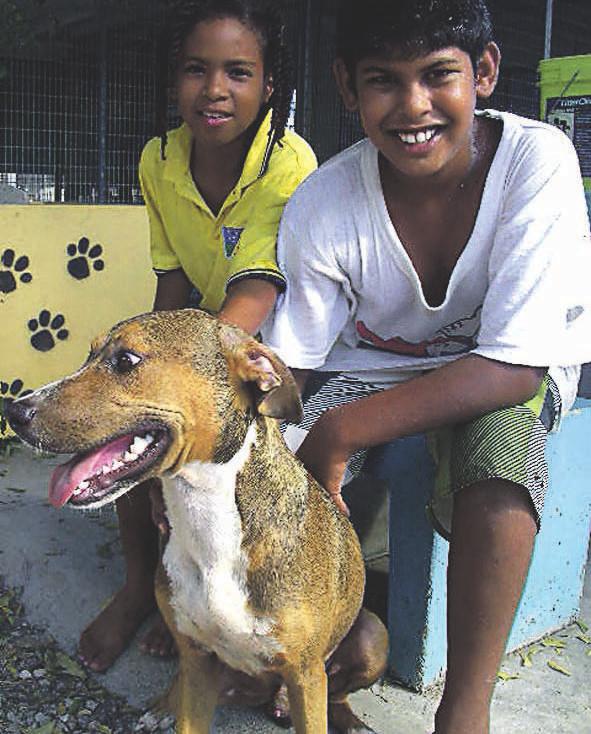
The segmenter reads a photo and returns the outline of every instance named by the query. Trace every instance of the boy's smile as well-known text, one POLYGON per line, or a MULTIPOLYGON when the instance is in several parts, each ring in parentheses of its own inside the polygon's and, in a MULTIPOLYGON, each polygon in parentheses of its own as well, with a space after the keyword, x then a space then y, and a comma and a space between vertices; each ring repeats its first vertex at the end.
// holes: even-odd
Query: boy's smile
POLYGON ((184 43, 177 72, 177 98, 180 115, 189 126, 193 134, 196 146, 218 146, 241 141, 258 116, 262 106, 269 100, 272 90, 271 80, 264 73, 261 43, 256 33, 234 18, 221 18, 202 22, 197 24, 184 43))
POLYGON ((476 75, 469 55, 456 47, 444 48, 410 59, 395 52, 388 56, 364 58, 356 66, 354 78, 350 77, 343 63, 338 61, 334 69, 347 108, 359 111, 364 130, 382 155, 391 173, 397 176, 416 178, 436 177, 438 181, 447 181, 464 176, 470 167, 473 155, 472 144, 475 106, 477 97, 487 97, 493 92, 498 64, 498 50, 492 43, 487 47, 479 63, 476 75))

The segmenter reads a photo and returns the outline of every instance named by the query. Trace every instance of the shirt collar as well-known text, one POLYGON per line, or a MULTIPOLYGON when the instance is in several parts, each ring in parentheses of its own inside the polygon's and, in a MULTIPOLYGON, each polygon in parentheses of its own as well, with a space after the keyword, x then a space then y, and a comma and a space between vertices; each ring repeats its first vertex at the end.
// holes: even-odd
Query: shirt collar
MULTIPOLYGON (((165 170, 164 177, 174 182, 186 181, 189 187, 193 187, 190 169, 190 158, 192 139, 191 131, 184 122, 174 133, 174 138, 170 140, 166 150, 165 170)), ((271 121, 272 111, 269 110, 259 127, 251 144, 237 185, 238 189, 243 189, 255 181, 260 175, 271 128, 271 121)))
POLYGON ((259 127, 248 152, 238 184, 239 187, 243 189, 260 177, 265 152, 269 139, 269 134, 271 130, 271 124, 272 110, 269 110, 259 127))

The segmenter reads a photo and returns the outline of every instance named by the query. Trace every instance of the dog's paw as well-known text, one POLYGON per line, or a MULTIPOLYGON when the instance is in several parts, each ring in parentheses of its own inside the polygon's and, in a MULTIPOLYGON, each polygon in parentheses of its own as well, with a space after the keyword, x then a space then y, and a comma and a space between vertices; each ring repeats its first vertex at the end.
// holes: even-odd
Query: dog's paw
POLYGON ((4 413, 4 408, 7 403, 19 397, 22 397, 32 393, 32 390, 28 389, 23 389, 24 385, 23 381, 17 378, 10 383, 4 381, 0 381, 0 438, 7 434, 7 429, 8 425, 4 413))
POLYGON ((96 244, 91 247, 88 237, 81 237, 77 245, 73 243, 68 244, 66 250, 69 259, 67 265, 67 269, 70 275, 79 280, 87 278, 91 273, 91 268, 96 271, 103 271, 105 264, 101 257, 103 253, 103 249, 100 244, 96 244))
POLYGON ((38 317, 29 320, 28 327, 32 334, 30 341, 32 346, 39 351, 46 352, 54 348, 56 344, 56 339, 62 341, 67 339, 69 335, 69 331, 64 327, 65 323, 65 319, 62 314, 58 314, 53 317, 49 311, 45 309, 39 313, 38 317))
POLYGON ((15 291, 19 283, 27 284, 31 282, 33 277, 28 270, 30 262, 28 256, 24 255, 17 257, 15 251, 10 248, 6 248, 3 252, 0 258, 0 293, 8 294, 15 291))

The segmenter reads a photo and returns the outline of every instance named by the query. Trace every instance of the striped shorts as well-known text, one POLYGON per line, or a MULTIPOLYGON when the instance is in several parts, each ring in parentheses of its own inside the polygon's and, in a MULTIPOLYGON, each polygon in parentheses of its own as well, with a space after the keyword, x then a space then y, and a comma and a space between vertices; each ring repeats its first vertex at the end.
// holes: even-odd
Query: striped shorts
MULTIPOLYGON (((531 499, 537 525, 539 529, 548 481, 548 469, 545 456, 546 434, 558 423, 561 407, 559 392, 553 380, 547 375, 542 382, 537 394, 525 404, 497 410, 466 423, 432 432, 428 435, 428 443, 437 467, 435 486, 427 511, 434 526, 444 537, 449 537, 454 493, 483 480, 501 479, 513 482, 525 488, 531 499)), ((341 373, 329 372, 315 372, 310 375, 303 397, 304 419, 295 427, 288 425, 285 429, 286 441, 294 450, 324 410, 372 395, 384 388, 341 373)), ((364 463, 368 451, 362 450, 351 457, 345 483, 362 470, 371 476, 371 466, 364 463)))

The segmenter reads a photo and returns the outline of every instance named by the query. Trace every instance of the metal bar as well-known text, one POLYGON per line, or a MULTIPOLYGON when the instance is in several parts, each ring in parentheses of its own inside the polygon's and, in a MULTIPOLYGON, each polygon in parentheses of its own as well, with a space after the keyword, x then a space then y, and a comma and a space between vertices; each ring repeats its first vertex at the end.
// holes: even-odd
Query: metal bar
POLYGON ((304 22, 303 33, 300 34, 300 46, 299 50, 301 75, 297 84, 296 115, 296 129, 305 139, 310 139, 311 133, 312 110, 311 105, 312 88, 311 79, 311 60, 310 56, 311 52, 312 36, 312 13, 310 0, 304 0, 303 7, 304 22))
POLYGON ((107 28, 103 25, 100 31, 99 53, 98 100, 98 203, 103 204, 107 203, 107 179, 106 175, 107 161, 107 43, 107 28))
POLYGON ((545 33, 544 56, 546 59, 551 57, 552 32, 553 20, 553 0, 546 0, 546 12, 545 33))

